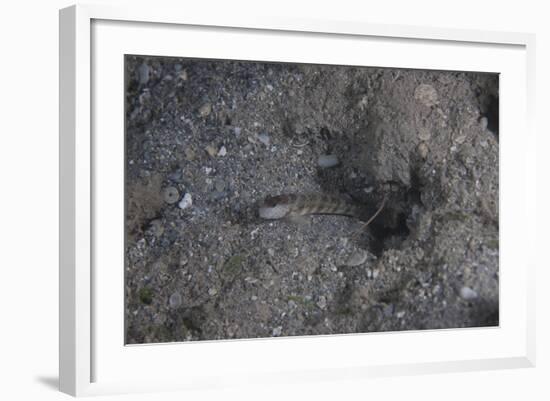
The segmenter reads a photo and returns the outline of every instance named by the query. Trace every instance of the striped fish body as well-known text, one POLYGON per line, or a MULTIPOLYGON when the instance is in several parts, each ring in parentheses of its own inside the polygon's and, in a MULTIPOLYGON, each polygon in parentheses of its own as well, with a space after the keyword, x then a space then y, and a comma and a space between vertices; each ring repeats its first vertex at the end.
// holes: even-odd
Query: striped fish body
POLYGON ((278 219, 317 214, 323 214, 340 215, 361 218, 364 214, 364 208, 336 196, 321 194, 309 194, 305 195, 291 194, 284 194, 280 195, 267 197, 260 206, 259 213, 260 217, 266 219, 278 219))

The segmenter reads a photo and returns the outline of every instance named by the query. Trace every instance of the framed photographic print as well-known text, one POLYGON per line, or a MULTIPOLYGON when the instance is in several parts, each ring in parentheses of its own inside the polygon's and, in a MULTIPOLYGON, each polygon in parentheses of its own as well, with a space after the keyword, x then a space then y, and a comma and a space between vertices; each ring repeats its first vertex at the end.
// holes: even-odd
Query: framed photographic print
POLYGON ((60 390, 75 395, 235 386, 247 383, 268 383, 529 366, 534 365, 534 291, 529 233, 534 231, 534 134, 531 128, 534 76, 534 39, 533 35, 373 25, 366 23, 182 14, 140 9, 114 9, 102 6, 75 6, 60 11, 60 180, 61 184, 60 341, 60 390))

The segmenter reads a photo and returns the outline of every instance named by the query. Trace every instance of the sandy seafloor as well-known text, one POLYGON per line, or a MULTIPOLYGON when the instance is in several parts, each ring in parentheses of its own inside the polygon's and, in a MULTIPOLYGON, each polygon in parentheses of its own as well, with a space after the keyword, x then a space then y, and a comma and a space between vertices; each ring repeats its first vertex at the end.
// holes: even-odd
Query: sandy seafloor
POLYGON ((126 210, 125 315, 127 343, 143 343, 492 326, 499 324, 498 127, 498 75, 494 74, 206 60, 126 56, 126 210), (281 193, 338 194, 374 210, 386 199, 382 213, 365 230, 353 235, 363 224, 357 219, 339 216, 312 216, 300 222, 284 220, 266 221, 257 217, 258 204, 264 197, 281 193), (319 165, 319 157, 327 154, 336 166, 319 165))

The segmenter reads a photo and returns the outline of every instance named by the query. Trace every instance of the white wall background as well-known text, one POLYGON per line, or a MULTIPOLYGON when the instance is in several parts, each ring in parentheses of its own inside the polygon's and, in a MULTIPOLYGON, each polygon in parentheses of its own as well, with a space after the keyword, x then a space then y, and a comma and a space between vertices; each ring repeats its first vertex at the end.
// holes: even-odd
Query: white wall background
MULTIPOLYGON (((57 392, 58 278, 57 270, 58 248, 58 9, 73 3, 62 0, 3 1, 0 10, 0 194, 0 398, 7 400, 55 400, 69 398, 57 392)), ((542 208, 549 202, 548 179, 549 158, 545 153, 550 150, 546 120, 550 106, 548 98, 550 62, 550 30, 544 1, 455 0, 331 1, 314 1, 280 0, 268 2, 250 1, 149 0, 138 2, 160 7, 167 4, 177 4, 185 10, 205 9, 214 12, 245 13, 254 8, 266 14, 347 20, 360 19, 370 22, 512 31, 524 31, 537 33, 537 125, 539 140, 538 248, 540 254, 537 275, 537 308, 538 366, 533 369, 375 379, 358 382, 330 382, 279 388, 217 391, 198 394, 175 393, 105 397, 109 399, 154 400, 191 399, 231 400, 274 399, 330 400, 357 399, 411 399, 434 400, 522 399, 537 400, 550 399, 550 352, 549 348, 550 328, 549 298, 550 266, 543 253, 549 237, 543 226, 549 224, 548 212, 542 208)), ((97 0, 96 3, 131 4, 139 1, 97 0)))

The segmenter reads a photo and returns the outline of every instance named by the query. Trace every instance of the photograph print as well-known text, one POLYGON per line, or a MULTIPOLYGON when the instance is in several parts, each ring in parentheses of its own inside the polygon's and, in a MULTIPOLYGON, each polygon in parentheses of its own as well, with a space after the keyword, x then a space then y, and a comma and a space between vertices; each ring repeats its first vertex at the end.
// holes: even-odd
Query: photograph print
POLYGON ((302 336, 362 334, 379 332, 499 326, 499 74, 481 72, 423 70, 344 65, 329 65, 125 55, 125 105, 125 344, 138 344, 302 336))

